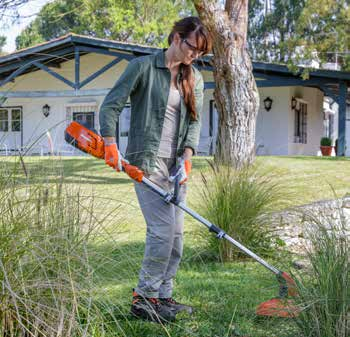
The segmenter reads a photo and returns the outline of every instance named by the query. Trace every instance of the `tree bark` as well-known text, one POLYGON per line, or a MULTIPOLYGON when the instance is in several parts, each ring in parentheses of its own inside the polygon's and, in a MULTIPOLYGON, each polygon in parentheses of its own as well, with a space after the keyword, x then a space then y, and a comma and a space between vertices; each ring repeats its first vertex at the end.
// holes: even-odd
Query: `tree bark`
POLYGON ((255 157, 255 138, 256 120, 259 102, 259 95, 254 77, 252 65, 247 49, 248 0, 226 0, 225 9, 220 8, 219 1, 213 0, 193 0, 200 18, 212 36, 213 42, 213 58, 214 78, 216 85, 214 95, 219 116, 219 125, 215 160, 221 163, 232 165, 239 169, 253 162, 255 157))

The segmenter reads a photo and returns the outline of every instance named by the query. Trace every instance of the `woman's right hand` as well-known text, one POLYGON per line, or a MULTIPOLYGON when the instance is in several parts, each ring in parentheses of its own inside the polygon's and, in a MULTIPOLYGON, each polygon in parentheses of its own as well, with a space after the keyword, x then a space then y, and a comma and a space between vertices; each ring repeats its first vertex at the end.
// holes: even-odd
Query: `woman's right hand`
POLYGON ((112 143, 105 143, 104 152, 105 150, 105 163, 113 168, 118 172, 122 171, 122 157, 118 149, 116 142, 112 143))

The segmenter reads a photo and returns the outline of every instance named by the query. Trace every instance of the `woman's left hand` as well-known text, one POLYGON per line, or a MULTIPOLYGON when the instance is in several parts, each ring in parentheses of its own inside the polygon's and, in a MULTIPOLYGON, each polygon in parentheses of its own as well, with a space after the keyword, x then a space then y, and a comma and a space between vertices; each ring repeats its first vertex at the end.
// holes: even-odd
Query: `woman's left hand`
POLYGON ((192 168, 192 164, 190 160, 188 159, 184 159, 184 157, 181 157, 179 160, 175 170, 172 175, 171 174, 168 180, 171 182, 174 182, 177 177, 179 177, 180 183, 180 185, 184 184, 187 181, 192 168))

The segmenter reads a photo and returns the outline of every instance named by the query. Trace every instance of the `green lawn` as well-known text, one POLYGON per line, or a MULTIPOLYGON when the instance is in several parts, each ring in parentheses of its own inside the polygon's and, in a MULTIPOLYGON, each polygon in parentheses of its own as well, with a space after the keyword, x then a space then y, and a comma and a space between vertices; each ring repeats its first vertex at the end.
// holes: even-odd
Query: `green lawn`
MULTIPOLYGON (((35 157, 25 157, 24 161, 28 177, 19 168, 17 174, 19 183, 25 182, 55 184, 59 173, 63 174, 66 188, 79 189, 82 200, 93 201, 96 222, 100 224, 90 248, 93 253, 91 262, 94 267, 95 282, 94 287, 95 299, 101 303, 109 303, 108 310, 109 314, 119 318, 120 327, 116 327, 114 336, 194 336, 203 337, 208 336, 293 337, 297 335, 292 321, 277 319, 260 320, 254 314, 255 307, 261 302, 277 295, 278 287, 273 275, 258 264, 248 260, 233 263, 221 264, 206 257, 203 240, 199 234, 200 225, 187 216, 186 220, 184 257, 175 282, 175 297, 180 301, 191 303, 195 306, 196 312, 192 317, 182 316, 174 323, 164 327, 154 324, 131 319, 128 315, 132 288, 136 285, 138 272, 143 255, 145 231, 145 225, 133 189, 133 184, 125 174, 115 172, 101 161, 88 157, 41 158, 35 157)), ((335 192, 339 197, 350 193, 350 160, 342 158, 288 157, 258 157, 256 163, 274 174, 276 180, 282 182, 292 204, 299 205, 318 200, 333 198, 335 192)), ((207 158, 199 157, 194 159, 194 168, 190 183, 188 203, 199 211, 199 192, 201 185, 201 174, 208 170, 207 158)), ((279 253, 271 262, 283 270, 290 270, 290 260, 287 254, 279 253)), ((0 163, 2 169, 8 169, 13 165, 15 158, 1 158, 0 163)))

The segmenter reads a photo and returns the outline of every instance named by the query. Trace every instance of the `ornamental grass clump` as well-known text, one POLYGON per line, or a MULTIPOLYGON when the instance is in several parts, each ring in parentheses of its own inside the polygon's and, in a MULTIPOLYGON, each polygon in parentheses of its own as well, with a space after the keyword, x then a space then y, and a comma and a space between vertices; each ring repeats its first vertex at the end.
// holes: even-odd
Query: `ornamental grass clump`
POLYGON ((64 184, 62 177, 51 183, 30 182, 30 176, 20 180, 19 167, 16 163, 12 167, 1 167, 0 176, 0 336, 14 337, 19 336, 104 336, 113 320, 110 316, 108 325, 104 326, 104 314, 93 299, 93 271, 89 259, 91 258, 88 245, 90 237, 96 227, 91 198, 82 198, 78 189, 74 189, 64 184))
MULTIPOLYGON (((202 177, 203 187, 201 191, 201 202, 203 209, 203 214, 212 222, 248 248, 261 255, 268 255, 272 250, 276 243, 280 242, 275 235, 270 226, 270 216, 272 211, 282 207, 281 205, 286 202, 285 191, 281 183, 274 177, 273 172, 252 166, 238 170, 231 167, 210 162, 210 168, 209 172, 202 173, 202 177)), ((237 257, 246 256, 230 243, 225 240, 218 240, 214 235, 209 235, 205 231, 204 236, 208 242, 209 250, 218 257, 222 261, 231 261, 237 257)))
POLYGON ((349 220, 347 220, 343 210, 339 207, 338 213, 337 217, 329 215, 324 216, 319 214, 306 214, 305 218, 310 225, 307 231, 309 242, 307 249, 307 257, 310 263, 310 267, 308 273, 300 274, 298 280, 298 290, 299 296, 298 301, 302 311, 295 321, 300 332, 300 336, 309 337, 323 337, 327 336, 338 337, 350 337, 350 227, 349 220))

